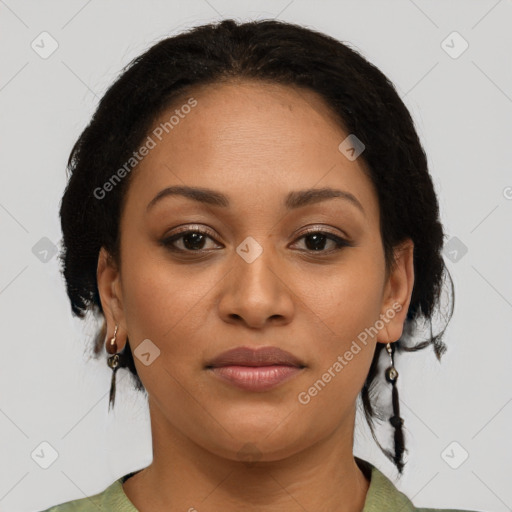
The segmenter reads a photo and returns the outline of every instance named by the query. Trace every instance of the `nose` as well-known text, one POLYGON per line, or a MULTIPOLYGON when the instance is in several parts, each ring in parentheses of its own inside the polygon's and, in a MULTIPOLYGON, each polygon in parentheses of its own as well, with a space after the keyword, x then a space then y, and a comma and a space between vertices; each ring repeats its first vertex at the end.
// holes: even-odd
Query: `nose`
POLYGON ((269 248, 265 248, 255 259, 245 257, 243 250, 233 255, 233 266, 224 279, 224 287, 219 304, 219 313, 225 322, 232 323, 243 323, 252 328, 263 328, 267 323, 278 324, 288 324, 292 319, 295 308, 293 289, 293 283, 287 281, 287 275, 282 265, 277 261, 277 257, 269 248))

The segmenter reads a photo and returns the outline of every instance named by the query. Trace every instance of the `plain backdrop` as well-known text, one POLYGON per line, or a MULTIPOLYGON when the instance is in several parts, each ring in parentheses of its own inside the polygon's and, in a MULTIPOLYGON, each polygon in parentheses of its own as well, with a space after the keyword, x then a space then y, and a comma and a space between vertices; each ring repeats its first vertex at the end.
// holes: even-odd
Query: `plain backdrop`
MULTIPOLYGON (((241 20, 276 18, 319 30, 350 44, 391 78, 413 116, 428 157, 448 238, 444 254, 455 285, 455 312, 444 339, 449 349, 439 363, 430 349, 397 358, 402 415, 406 425, 407 463, 403 479, 395 480, 396 470, 374 443, 361 415, 357 419, 354 453, 374 463, 418 506, 459 508, 500 512, 512 509, 512 392, 510 384, 512 353, 512 235, 512 73, 510 57, 512 49, 512 1, 450 1, 402 0, 390 1, 316 1, 290 0, 247 2, 231 0, 203 0, 177 1, 77 0, 34 2, 4 0, 0 2, 0 243, 0 512, 29 512, 100 492, 126 472, 147 466, 152 458, 148 410, 143 396, 134 392, 125 369, 120 371, 115 413, 106 414, 111 371, 104 360, 90 359, 90 341, 96 325, 72 318, 55 251, 61 239, 58 209, 66 178, 65 167, 72 145, 91 118, 100 98, 124 65, 160 39, 193 26, 229 17, 241 20)), ((381 443, 391 447, 391 429, 384 424, 377 431, 381 443)))

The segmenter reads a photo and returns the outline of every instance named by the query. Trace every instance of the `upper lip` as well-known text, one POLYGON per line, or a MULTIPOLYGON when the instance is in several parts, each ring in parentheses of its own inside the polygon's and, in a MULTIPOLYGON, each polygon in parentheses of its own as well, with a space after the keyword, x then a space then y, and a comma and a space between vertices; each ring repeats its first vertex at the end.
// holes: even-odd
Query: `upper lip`
POLYGON ((271 346, 269 347, 263 347, 256 349, 248 347, 238 347, 224 352, 208 362, 206 366, 209 368, 214 367, 218 367, 234 365, 258 367, 259 366, 284 365, 289 366, 302 367, 306 366, 296 357, 290 353, 277 347, 271 346))

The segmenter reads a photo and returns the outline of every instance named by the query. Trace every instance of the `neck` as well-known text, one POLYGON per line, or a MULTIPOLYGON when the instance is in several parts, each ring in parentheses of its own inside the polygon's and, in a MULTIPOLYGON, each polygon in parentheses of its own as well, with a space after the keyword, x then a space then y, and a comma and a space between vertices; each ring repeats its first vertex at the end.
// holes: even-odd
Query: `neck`
POLYGON ((313 510, 317 512, 329 511, 362 512, 369 485, 369 481, 356 463, 352 452, 355 411, 344 425, 330 435, 302 450, 277 460, 240 461, 223 457, 206 450, 158 416, 157 411, 151 414, 152 422, 153 450, 154 456, 152 464, 127 480, 123 485, 124 492, 140 512, 176 511, 205 512, 215 511, 232 512, 242 510, 250 512, 260 512, 271 510, 278 512, 313 510))

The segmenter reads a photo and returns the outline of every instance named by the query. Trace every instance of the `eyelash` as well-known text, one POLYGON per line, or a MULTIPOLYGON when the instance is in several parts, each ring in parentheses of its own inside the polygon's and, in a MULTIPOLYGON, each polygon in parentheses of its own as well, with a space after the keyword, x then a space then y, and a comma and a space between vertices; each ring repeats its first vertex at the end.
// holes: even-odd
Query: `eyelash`
MULTIPOLYGON (((305 252, 311 254, 331 254, 345 247, 353 247, 353 244, 347 240, 322 229, 313 229, 301 234, 302 235, 296 240, 300 240, 310 235, 318 234, 321 235, 325 235, 327 239, 332 240, 336 245, 335 249, 327 250, 303 250, 300 252, 305 252)), ((172 252, 201 254, 209 252, 212 250, 198 250, 178 249, 173 244, 178 240, 189 234, 195 233, 198 234, 205 235, 213 240, 214 239, 209 232, 199 229, 186 229, 163 239, 160 243, 172 252)))

